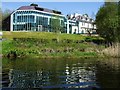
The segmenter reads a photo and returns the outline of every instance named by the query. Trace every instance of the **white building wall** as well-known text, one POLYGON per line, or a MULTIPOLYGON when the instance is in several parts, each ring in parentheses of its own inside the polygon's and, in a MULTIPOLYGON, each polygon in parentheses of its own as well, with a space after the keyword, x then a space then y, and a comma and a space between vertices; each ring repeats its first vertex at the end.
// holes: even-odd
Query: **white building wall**
POLYGON ((69 34, 69 20, 67 20, 67 34, 69 34))
POLYGON ((97 25, 94 25, 94 29, 97 29, 96 26, 97 25))
POLYGON ((11 14, 10 19, 10 31, 13 31, 13 14, 11 14))
POLYGON ((92 29, 93 27, 92 23, 89 23, 89 28, 92 29))
POLYGON ((82 22, 79 22, 79 27, 78 25, 79 29, 79 33, 82 33, 82 27, 81 29, 82 25, 82 22))
POLYGON ((88 28, 88 23, 85 23, 85 28, 88 28))

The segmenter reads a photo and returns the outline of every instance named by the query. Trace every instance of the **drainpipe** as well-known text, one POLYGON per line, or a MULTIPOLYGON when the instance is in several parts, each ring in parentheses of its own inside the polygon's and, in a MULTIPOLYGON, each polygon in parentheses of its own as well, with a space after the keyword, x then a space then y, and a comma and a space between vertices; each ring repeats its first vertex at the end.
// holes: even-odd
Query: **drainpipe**
POLYGON ((78 35, 79 33, 79 21, 77 21, 78 31, 78 35))

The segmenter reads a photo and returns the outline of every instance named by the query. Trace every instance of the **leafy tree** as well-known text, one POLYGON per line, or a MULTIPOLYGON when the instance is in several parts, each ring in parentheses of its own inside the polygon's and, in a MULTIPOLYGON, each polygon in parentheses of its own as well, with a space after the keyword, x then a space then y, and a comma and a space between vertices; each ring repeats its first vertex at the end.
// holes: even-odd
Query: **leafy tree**
POLYGON ((118 27, 117 31, 119 35, 118 34, 118 39, 120 43, 120 0, 118 3, 118 27))
MULTIPOLYGON (((8 9, 7 9, 3 12, 1 8, 0 9, 0 30, 2 30, 2 24, 3 20, 4 20, 10 15, 11 11, 8 9)), ((5 26, 6 26, 6 25, 5 24, 5 26)))
POLYGON ((62 27, 60 21, 60 20, 58 16, 53 16, 52 15, 51 20, 50 22, 51 26, 53 32, 57 33, 61 32, 62 27))
POLYGON ((0 7, 0 32, 2 29, 2 11, 0 7))
POLYGON ((118 17, 119 19, 118 12, 118 3, 112 2, 105 2, 105 3, 99 10, 96 16, 96 21, 97 29, 97 33, 101 35, 100 36, 104 37, 108 42, 117 42, 118 41, 118 37, 120 34, 120 33, 118 34, 117 30, 118 32, 118 25, 119 27, 118 22, 118 17))
POLYGON ((7 9, 4 11, 2 11, 2 30, 9 31, 10 29, 10 14, 13 12, 11 10, 7 9))
POLYGON ((2 12, 2 20, 6 19, 12 12, 11 10, 7 9, 6 10, 2 12))
POLYGON ((59 42, 59 33, 63 32, 64 28, 64 23, 61 23, 60 18, 59 16, 55 16, 55 15, 51 17, 50 24, 52 31, 53 33, 54 31, 57 35, 57 42, 59 42), (61 24, 62 24, 62 25, 61 26, 61 24))

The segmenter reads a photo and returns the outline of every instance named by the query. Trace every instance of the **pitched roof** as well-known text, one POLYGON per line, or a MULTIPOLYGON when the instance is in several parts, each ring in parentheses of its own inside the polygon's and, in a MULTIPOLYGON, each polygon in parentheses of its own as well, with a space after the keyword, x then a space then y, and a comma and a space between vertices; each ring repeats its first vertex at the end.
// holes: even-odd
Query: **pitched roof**
POLYGON ((30 9, 35 10, 35 7, 33 6, 20 6, 22 7, 18 8, 18 10, 32 10, 30 9))
POLYGON ((49 9, 36 6, 22 6, 16 10, 35 10, 47 12, 52 13, 59 14, 63 14, 59 11, 49 9))

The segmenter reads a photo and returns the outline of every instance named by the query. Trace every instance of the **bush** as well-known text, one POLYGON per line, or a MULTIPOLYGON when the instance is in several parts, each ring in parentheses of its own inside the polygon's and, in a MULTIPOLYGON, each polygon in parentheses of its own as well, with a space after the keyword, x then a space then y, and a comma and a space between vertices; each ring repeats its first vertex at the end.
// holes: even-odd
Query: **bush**
POLYGON ((87 42, 92 42, 92 38, 90 37, 86 37, 85 40, 87 42))

